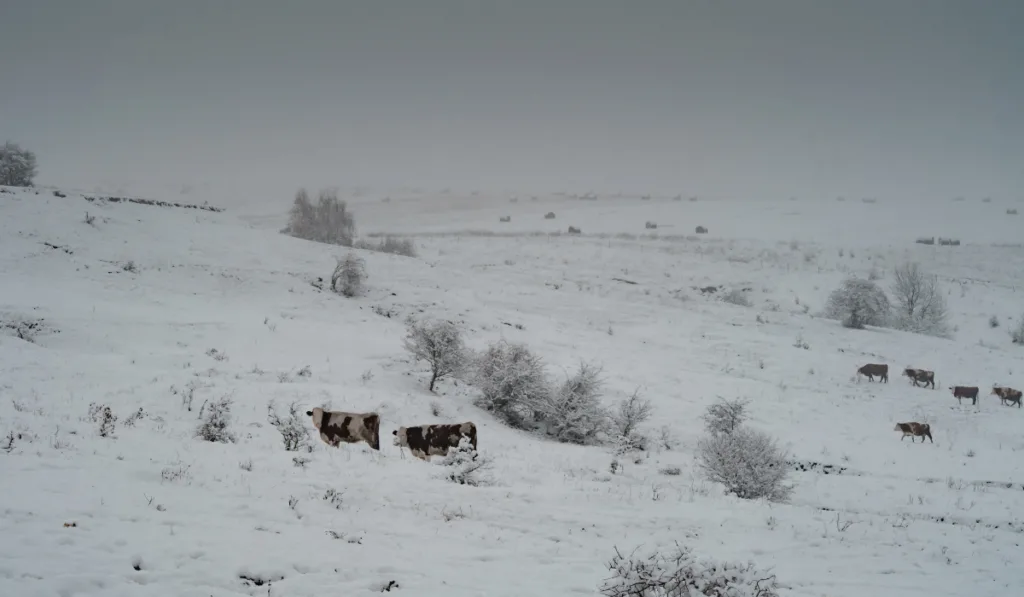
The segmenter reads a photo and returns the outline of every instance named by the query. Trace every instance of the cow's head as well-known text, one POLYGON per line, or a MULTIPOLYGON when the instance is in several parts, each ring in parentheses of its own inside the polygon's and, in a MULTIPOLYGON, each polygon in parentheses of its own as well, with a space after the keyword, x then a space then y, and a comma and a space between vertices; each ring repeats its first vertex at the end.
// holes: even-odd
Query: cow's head
POLYGON ((407 436, 407 432, 406 427, 400 427, 393 431, 393 445, 398 446, 408 446, 407 436))
POLYGON ((318 429, 319 429, 322 421, 324 412, 321 407, 316 407, 311 410, 307 411, 306 410, 306 414, 312 418, 313 425, 318 429))

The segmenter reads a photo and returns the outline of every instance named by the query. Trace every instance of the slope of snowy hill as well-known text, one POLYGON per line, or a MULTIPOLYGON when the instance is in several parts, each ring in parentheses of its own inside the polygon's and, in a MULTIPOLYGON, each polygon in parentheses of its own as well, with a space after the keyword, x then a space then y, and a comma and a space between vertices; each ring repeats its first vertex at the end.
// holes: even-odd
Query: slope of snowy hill
MULTIPOLYGON (((361 251, 369 277, 365 294, 351 299, 314 287, 346 250, 278 235, 282 221, 245 222, 237 214, 86 200, 8 188, 0 197, 0 494, 0 595, 371 595, 596 595, 613 555, 680 541, 702 557, 770 567, 786 596, 1008 595, 1024 586, 1017 555, 1024 535, 1024 410, 1002 406, 988 391, 994 383, 1024 387, 1024 348, 1011 344, 1008 333, 1024 312, 1017 290, 1024 281, 1024 249, 973 241, 957 247, 917 246, 887 223, 874 240, 818 237, 812 220, 844 218, 860 205, 791 206, 806 212, 793 228, 731 240, 720 229, 752 230, 730 206, 701 205, 712 235, 687 238, 688 230, 645 238, 644 219, 665 219, 637 200, 481 199, 467 209, 435 199, 354 202, 361 230, 418 233, 416 258, 361 251), (462 382, 444 381, 433 395, 426 390, 427 371, 403 350, 406 315, 456 320, 476 350, 500 338, 525 343, 544 358, 557 381, 582 361, 603 365, 609 407, 637 388, 655 405, 649 433, 675 439, 613 466, 610 449, 560 444, 510 429, 472 404, 477 391, 462 382), (705 408, 719 396, 750 398, 750 425, 776 436, 797 464, 788 505, 738 499, 702 477, 693 460, 705 408), (892 267, 911 258, 940 276, 956 330, 951 340, 880 329, 850 331, 815 315, 844 275, 876 273, 884 286, 892 267), (291 404, 381 413, 381 452, 357 445, 289 453, 267 417, 269 403, 283 415, 291 404), (490 483, 475 487, 448 482, 443 465, 418 461, 390 444, 392 430, 403 424, 475 421, 490 483), (194 437, 201 412, 226 396, 233 443, 211 443, 194 437), (935 443, 900 441, 896 421, 929 421, 935 443), (900 373, 905 366, 935 369, 937 390, 914 388, 900 373), (888 385, 855 379, 854 370, 868 361, 890 364, 888 385), (981 386, 979 405, 958 404, 946 388, 953 384, 981 386), (582 221, 581 236, 542 234, 582 221), (717 300, 734 289, 750 306, 717 300), (508 213, 516 227, 502 228, 497 216, 508 213), (117 421, 103 427, 105 406, 117 421), (822 464, 843 469, 823 475, 822 464)), ((690 203, 663 201, 658 210, 685 209, 690 203)))

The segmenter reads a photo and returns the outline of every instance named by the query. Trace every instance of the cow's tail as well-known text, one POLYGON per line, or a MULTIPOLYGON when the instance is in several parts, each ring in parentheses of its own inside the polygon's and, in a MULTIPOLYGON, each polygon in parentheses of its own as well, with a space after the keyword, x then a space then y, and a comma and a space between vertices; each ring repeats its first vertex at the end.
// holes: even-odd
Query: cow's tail
POLYGON ((468 434, 471 444, 473 447, 474 451, 478 451, 477 430, 475 424, 471 424, 468 434))

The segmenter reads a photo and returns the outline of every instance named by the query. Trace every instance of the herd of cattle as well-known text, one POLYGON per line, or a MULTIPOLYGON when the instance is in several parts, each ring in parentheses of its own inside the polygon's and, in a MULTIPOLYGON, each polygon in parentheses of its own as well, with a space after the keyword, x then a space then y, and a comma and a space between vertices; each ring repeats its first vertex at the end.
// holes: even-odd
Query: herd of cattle
MULTIPOLYGON (((901 441, 907 436, 911 436, 914 443, 916 437, 928 438, 933 443, 929 424, 915 422, 897 423, 894 430, 902 432, 901 441)), ((929 387, 935 390, 934 371, 911 368, 905 368, 902 374, 910 379, 915 387, 929 387)), ((1019 409, 1022 405, 1022 391, 1013 388, 1001 386, 993 386, 991 394, 999 397, 1001 404, 1011 406, 1015 403, 1019 409)), ((874 377, 879 377, 880 382, 888 382, 888 364, 867 364, 860 367, 857 371, 857 376, 866 376, 870 381, 874 381, 874 377)), ((978 386, 949 386, 954 396, 961 404, 963 399, 968 398, 972 400, 972 405, 977 405, 979 390, 978 386)))
MULTIPOLYGON (((427 424, 407 427, 403 426, 393 431, 393 445, 408 448, 415 457, 429 461, 431 456, 446 456, 451 448, 457 447, 463 437, 468 438, 474 450, 477 448, 477 429, 474 423, 468 421, 463 423, 449 424, 427 424)), ((327 445, 336 447, 343 443, 365 442, 375 450, 380 450, 379 428, 381 419, 377 413, 358 413, 326 410, 318 406, 305 413, 310 417, 321 438, 327 445)), ((909 435, 914 443, 916 437, 927 438, 933 443, 929 424, 916 422, 896 423, 894 430, 902 432, 901 441, 909 435)), ((922 369, 907 368, 902 372, 915 386, 935 388, 934 372, 922 369)), ((866 376, 871 382, 877 376, 880 382, 888 382, 889 365, 885 364, 866 364, 857 369, 857 376, 866 376)), ((1009 387, 993 386, 991 394, 999 397, 1002 404, 1022 406, 1022 391, 1009 387)), ((950 390, 960 403, 965 398, 971 399, 973 406, 977 404, 979 388, 975 386, 950 386, 950 390)))
MULTIPOLYGON (((393 445, 408 448, 412 454, 418 458, 429 461, 431 456, 446 456, 451 448, 457 447, 463 437, 468 438, 474 450, 477 450, 477 430, 473 421, 455 424, 428 424, 407 427, 403 426, 393 431, 393 445)), ((380 450, 379 428, 381 419, 377 413, 355 413, 340 411, 328 411, 317 407, 305 413, 312 418, 313 425, 320 433, 320 437, 327 445, 336 447, 343 443, 352 443, 365 442, 375 450, 380 450)))

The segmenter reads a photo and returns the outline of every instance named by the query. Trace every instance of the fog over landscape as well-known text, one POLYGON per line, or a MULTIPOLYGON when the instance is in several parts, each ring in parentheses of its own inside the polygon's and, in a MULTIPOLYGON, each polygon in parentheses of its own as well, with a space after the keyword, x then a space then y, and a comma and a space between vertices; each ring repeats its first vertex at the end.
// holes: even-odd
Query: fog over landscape
POLYGON ((1009 0, 537 1, 11 0, 0 7, 0 595, 22 597, 341 596, 862 597, 1009 597, 1024 592, 1020 554, 1024 528, 1024 233, 1024 3, 1009 0))

